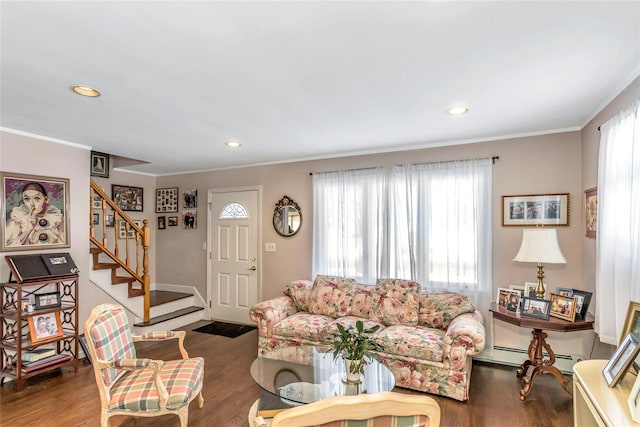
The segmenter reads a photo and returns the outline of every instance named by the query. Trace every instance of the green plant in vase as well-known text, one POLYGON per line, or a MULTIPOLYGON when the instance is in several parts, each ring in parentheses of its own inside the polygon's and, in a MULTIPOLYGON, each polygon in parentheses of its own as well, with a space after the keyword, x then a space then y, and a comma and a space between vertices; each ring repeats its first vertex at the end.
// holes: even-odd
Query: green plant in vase
POLYGON ((362 321, 358 320, 354 326, 345 327, 338 322, 337 326, 339 333, 335 335, 333 346, 333 356, 334 360, 341 356, 345 361, 347 369, 347 382, 359 381, 360 375, 364 373, 364 366, 372 361, 373 357, 373 351, 382 351, 382 346, 375 341, 371 334, 375 333, 380 327, 380 325, 376 325, 370 328, 365 329, 362 321))

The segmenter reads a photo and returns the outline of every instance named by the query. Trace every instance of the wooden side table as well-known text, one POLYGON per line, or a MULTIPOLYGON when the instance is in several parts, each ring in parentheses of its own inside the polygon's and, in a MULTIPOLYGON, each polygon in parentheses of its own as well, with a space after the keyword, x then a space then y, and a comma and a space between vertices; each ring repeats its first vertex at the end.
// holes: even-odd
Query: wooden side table
POLYGON ((501 309, 496 303, 492 303, 489 310, 493 313, 493 318, 502 321, 524 328, 531 328, 533 337, 529 345, 528 352, 529 359, 524 361, 518 369, 518 376, 523 379, 524 385, 520 392, 520 400, 524 400, 530 392, 536 374, 552 374, 566 391, 571 394, 568 379, 554 365, 556 358, 551 346, 546 341, 547 334, 543 330, 566 332, 589 330, 593 329, 594 318, 590 314, 585 321, 571 322, 552 317, 546 320, 523 316, 501 309), (549 359, 543 359, 543 348, 548 353, 549 359))

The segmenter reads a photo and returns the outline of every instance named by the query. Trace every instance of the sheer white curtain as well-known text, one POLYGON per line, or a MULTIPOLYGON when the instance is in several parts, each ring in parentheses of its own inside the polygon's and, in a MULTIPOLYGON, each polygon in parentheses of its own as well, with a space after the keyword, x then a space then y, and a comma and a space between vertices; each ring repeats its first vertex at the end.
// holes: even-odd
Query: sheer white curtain
POLYGON ((491 159, 482 159, 389 167, 313 174, 314 216, 313 274, 332 274, 352 277, 360 282, 373 284, 378 277, 390 277, 416 280, 425 288, 446 289, 465 293, 471 297, 479 308, 487 308, 491 297, 491 250, 492 246, 491 233, 491 159))
POLYGON ((597 214, 598 228, 596 242, 596 316, 595 329, 603 342, 617 346, 630 300, 640 301, 640 138, 639 99, 601 126, 601 137, 599 155, 598 184, 598 205, 597 214))

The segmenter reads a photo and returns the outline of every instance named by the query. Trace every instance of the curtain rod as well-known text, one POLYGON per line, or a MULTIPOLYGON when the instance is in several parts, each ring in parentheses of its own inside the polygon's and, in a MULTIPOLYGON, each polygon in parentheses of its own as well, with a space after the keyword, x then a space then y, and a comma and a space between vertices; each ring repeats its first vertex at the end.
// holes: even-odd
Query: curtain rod
MULTIPOLYGON (((498 160, 501 158, 498 156, 491 156, 493 157, 481 158, 468 159, 464 159, 461 161, 470 160, 479 160, 490 159, 492 160, 492 164, 495 165, 496 160, 498 160)), ((350 169, 348 170, 353 171, 366 170, 374 169, 377 167, 365 167, 363 168, 350 169)), ((451 161, 437 162, 429 162, 432 163, 442 163, 453 162, 457 160, 449 160, 451 161)), ((310 172, 309 175, 312 176, 314 172, 310 172)), ((336 171, 328 171, 331 172, 338 172, 336 171)), ((414 165, 416 164, 418 163, 414 163, 414 165)), ((424 164, 426 163, 422 163, 420 164, 424 164)), ((322 172, 325 173, 327 172, 322 172)))

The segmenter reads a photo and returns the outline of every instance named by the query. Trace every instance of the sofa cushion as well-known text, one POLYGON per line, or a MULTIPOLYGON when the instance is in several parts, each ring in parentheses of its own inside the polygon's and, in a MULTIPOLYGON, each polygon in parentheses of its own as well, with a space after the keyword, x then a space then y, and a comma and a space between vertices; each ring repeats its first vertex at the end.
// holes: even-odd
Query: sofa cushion
POLYGON ((304 312, 298 312, 282 320, 275 325, 272 330, 272 336, 283 337, 301 340, 307 340, 317 342, 322 342, 325 338, 327 325, 335 319, 322 315, 317 315, 304 312))
POLYGON ((378 331, 376 335, 376 340, 383 348, 383 352, 388 354, 437 362, 442 362, 444 355, 444 338, 445 332, 439 329, 433 328, 428 328, 417 326, 393 325, 378 331))
POLYGON ((356 282, 354 279, 332 276, 318 275, 315 280, 312 288, 308 311, 313 314, 329 316, 335 318, 351 315, 351 307, 356 288, 356 282))
POLYGON ((370 314, 370 319, 386 325, 392 325, 399 324, 412 326, 418 324, 418 302, 420 289, 420 285, 416 282, 407 280, 395 279, 378 279, 376 283, 376 289, 372 294, 370 314))
POLYGON ((372 294, 375 289, 374 286, 368 285, 357 285, 352 304, 352 308, 351 315, 359 317, 365 319, 369 319, 370 315, 370 310, 372 303, 372 294))
POLYGON ((298 311, 309 311, 309 303, 311 295, 311 290, 313 282, 309 280, 297 280, 289 283, 285 286, 284 290, 284 294, 291 298, 295 306, 298 311))
POLYGON ((419 299, 419 324, 424 326, 446 330, 452 320, 460 314, 475 312, 475 307, 467 297, 458 293, 448 292, 439 292, 421 291, 419 299))

